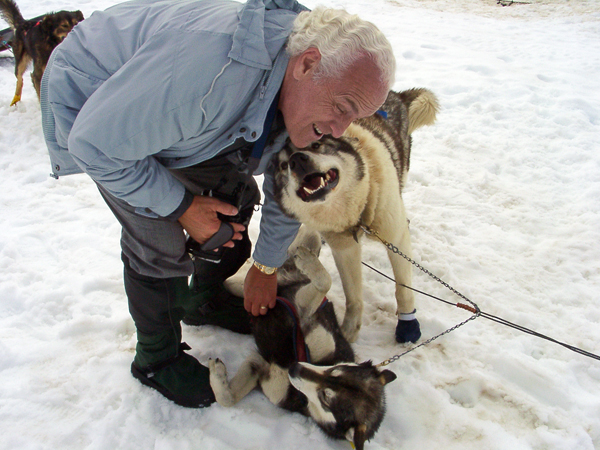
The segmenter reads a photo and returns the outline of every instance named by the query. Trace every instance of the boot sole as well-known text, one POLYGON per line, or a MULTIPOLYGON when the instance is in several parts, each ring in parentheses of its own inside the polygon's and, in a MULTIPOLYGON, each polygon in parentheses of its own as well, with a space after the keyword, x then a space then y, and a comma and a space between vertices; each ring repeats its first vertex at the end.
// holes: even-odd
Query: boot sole
POLYGON ((207 398, 200 400, 195 400, 184 397, 178 396, 174 394, 162 385, 147 377, 145 373, 140 370, 133 362, 131 365, 131 374, 143 384, 156 390, 168 399, 181 406, 192 408, 202 408, 210 406, 215 401, 213 393, 209 394, 207 398))

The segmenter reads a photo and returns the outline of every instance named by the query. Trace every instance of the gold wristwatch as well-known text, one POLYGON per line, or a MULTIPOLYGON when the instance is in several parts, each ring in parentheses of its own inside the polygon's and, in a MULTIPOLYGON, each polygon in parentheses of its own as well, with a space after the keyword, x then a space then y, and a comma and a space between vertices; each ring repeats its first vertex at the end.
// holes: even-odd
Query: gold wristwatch
POLYGON ((263 273, 267 275, 271 275, 275 273, 276 273, 277 269, 276 267, 269 267, 254 261, 253 265, 259 270, 263 273))

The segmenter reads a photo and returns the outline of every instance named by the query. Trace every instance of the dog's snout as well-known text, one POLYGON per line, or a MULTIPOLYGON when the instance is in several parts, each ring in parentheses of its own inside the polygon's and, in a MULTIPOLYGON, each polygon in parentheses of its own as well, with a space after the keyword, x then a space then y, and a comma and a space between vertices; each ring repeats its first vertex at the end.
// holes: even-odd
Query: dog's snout
POLYGON ((289 162, 290 166, 293 170, 295 168, 296 164, 300 164, 301 165, 306 163, 309 159, 308 155, 307 155, 303 153, 295 153, 290 157, 289 162))
POLYGON ((288 162, 290 169, 297 173, 298 175, 302 176, 308 173, 309 162, 309 158, 306 154, 298 152, 293 154, 290 158, 288 162))

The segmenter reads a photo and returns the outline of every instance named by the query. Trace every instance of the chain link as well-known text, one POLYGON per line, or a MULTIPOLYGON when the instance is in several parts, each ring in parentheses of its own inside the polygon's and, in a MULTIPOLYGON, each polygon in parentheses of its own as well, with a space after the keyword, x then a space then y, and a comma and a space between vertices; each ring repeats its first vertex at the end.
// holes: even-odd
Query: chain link
POLYGON ((435 275, 408 256, 402 252, 394 245, 385 240, 374 230, 363 224, 359 224, 359 227, 367 234, 375 237, 381 241, 389 250, 405 259, 417 268, 451 291, 452 292, 472 305, 472 309, 459 304, 454 305, 475 313, 466 320, 437 335, 436 335, 403 353, 394 356, 385 360, 376 366, 381 367, 386 366, 396 361, 401 357, 421 347, 429 344, 439 338, 461 327, 470 321, 476 319, 481 313, 479 307, 472 301, 435 275))
POLYGON ((383 361, 376 366, 378 367, 383 367, 388 365, 396 361, 401 357, 421 347, 429 344, 439 338, 453 331, 478 317, 478 314, 474 314, 466 320, 439 334, 434 336, 418 345, 408 350, 403 353, 396 355, 383 361))

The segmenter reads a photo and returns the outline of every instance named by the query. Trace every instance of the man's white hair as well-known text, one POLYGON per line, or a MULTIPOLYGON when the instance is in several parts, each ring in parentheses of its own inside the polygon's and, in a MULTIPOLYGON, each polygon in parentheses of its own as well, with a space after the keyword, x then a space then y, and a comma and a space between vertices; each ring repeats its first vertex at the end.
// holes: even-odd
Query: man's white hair
POLYGON ((366 56, 372 59, 381 72, 381 81, 387 84, 388 88, 392 87, 395 77, 395 59, 391 45, 381 31, 373 24, 343 10, 331 9, 320 6, 310 11, 301 12, 294 22, 292 31, 287 44, 287 52, 292 57, 299 55, 309 48, 314 47, 320 51, 321 55, 320 64, 315 74, 319 78, 340 77, 345 70, 358 60, 366 56))

